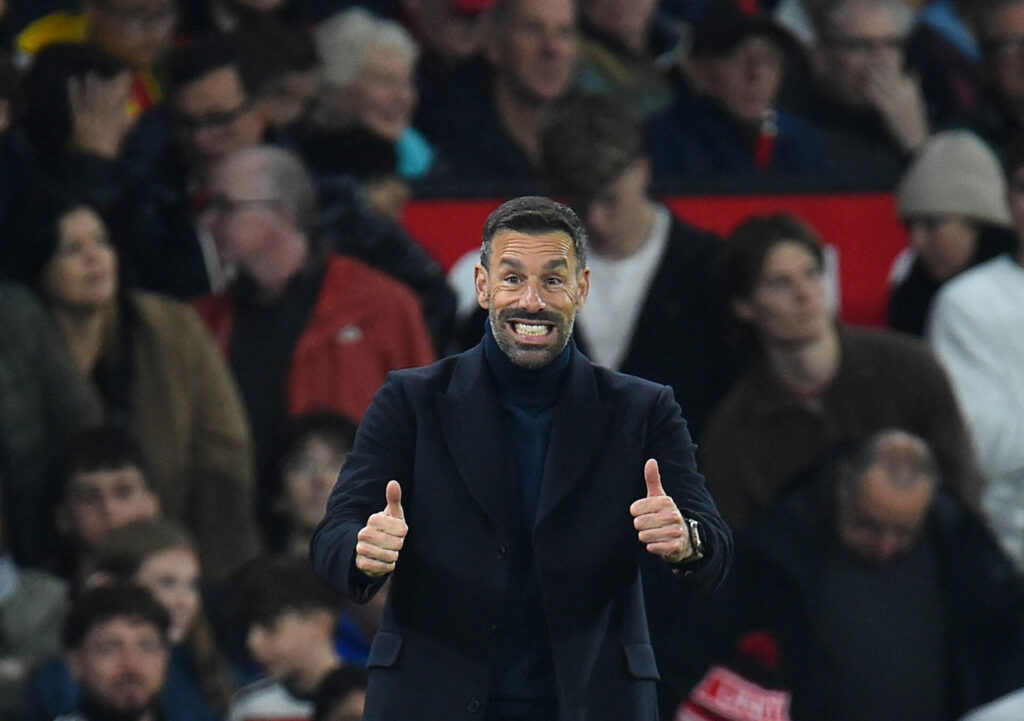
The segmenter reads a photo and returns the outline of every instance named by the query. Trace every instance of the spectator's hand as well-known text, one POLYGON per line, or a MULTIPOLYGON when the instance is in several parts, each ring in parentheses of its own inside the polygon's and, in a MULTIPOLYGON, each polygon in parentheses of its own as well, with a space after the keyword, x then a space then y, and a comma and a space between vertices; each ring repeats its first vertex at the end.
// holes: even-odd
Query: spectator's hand
POLYGON ((918 79, 900 71, 889 68, 879 68, 868 78, 867 93, 872 103, 881 116, 893 138, 906 153, 912 152, 927 139, 930 133, 924 97, 918 79))
POLYGON ((122 141, 136 121, 128 115, 127 108, 131 79, 130 72, 126 70, 111 79, 105 79, 94 72, 80 77, 73 76, 67 80, 68 97, 72 123, 71 145, 76 149, 106 158, 114 158, 119 155, 122 141))
POLYGON ((383 511, 372 514, 369 518, 366 526, 359 531, 356 549, 356 567, 370 578, 377 578, 391 573, 394 569, 408 529, 404 519, 404 513, 401 503, 401 487, 397 481, 392 480, 387 484, 386 493, 387 505, 383 511))
POLYGON ((647 461, 644 468, 644 475, 647 488, 647 496, 634 502, 630 508, 639 540, 644 543, 648 552, 661 557, 670 563, 678 563, 690 556, 692 552, 689 536, 682 515, 671 497, 666 494, 663 488, 657 461, 652 458, 647 461))

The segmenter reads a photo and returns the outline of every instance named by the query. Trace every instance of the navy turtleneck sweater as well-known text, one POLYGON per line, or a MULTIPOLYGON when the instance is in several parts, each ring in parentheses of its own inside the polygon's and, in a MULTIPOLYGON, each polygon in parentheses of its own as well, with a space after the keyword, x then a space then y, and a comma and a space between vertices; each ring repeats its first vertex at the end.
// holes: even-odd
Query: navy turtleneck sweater
POLYGON ((554 408, 562 388, 571 357, 569 344, 548 366, 533 370, 515 366, 499 348, 488 323, 483 341, 485 358, 496 382, 508 450, 505 473, 511 485, 509 514, 506 523, 510 538, 508 561, 509 574, 503 623, 499 625, 498 656, 490 703, 492 711, 514 718, 542 718, 557 707, 557 692, 550 644, 532 546, 532 532, 535 520, 554 408))

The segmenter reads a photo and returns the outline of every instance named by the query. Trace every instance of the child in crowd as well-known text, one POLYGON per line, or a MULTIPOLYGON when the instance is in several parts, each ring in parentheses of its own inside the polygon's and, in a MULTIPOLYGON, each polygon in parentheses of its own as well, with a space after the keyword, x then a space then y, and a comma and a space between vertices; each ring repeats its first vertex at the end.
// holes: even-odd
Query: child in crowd
POLYGON ((95 550, 111 531, 135 520, 152 519, 161 515, 160 500, 149 484, 145 467, 138 446, 124 430, 113 426, 103 426, 84 431, 74 440, 58 479, 58 486, 52 496, 55 500, 54 520, 60 544, 55 551, 52 564, 57 572, 78 584, 89 574, 95 550))
POLYGON ((252 561, 242 572, 235 587, 237 616, 243 621, 249 652, 268 677, 240 690, 232 703, 228 716, 229 721, 306 721, 312 717, 315 701, 324 682, 343 662, 335 649, 333 641, 340 601, 316 579, 307 559, 293 556, 278 556, 252 561))
POLYGON ((280 487, 271 491, 275 495, 272 506, 281 519, 281 536, 274 545, 276 549, 304 557, 308 556, 311 535, 325 513, 327 500, 355 438, 356 426, 352 421, 340 414, 325 411, 303 414, 289 419, 279 439, 278 467, 280 471, 280 487))

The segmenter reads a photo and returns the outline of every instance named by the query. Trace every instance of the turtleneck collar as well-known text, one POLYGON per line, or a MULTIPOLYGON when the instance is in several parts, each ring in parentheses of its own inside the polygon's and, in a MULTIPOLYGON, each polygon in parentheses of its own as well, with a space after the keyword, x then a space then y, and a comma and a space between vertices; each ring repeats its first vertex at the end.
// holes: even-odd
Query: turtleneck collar
POLYGON ((498 346, 488 319, 485 323, 483 342, 484 355, 495 378, 502 402, 523 408, 540 408, 553 406, 557 402, 559 391, 571 359, 573 342, 571 338, 564 349, 550 364, 538 369, 523 368, 513 363, 498 346))

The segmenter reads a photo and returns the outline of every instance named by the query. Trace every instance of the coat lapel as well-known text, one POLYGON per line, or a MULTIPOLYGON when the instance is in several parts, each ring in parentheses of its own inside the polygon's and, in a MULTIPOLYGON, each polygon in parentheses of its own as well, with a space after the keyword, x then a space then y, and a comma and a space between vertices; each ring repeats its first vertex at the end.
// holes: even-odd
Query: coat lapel
POLYGON ((596 388, 593 364, 574 347, 568 385, 564 387, 554 413, 537 512, 536 523, 540 523, 582 479, 598 453, 610 415, 610 408, 602 403, 596 388))
POLYGON ((447 390, 438 395, 438 410, 444 438, 452 454, 459 473, 469 492, 498 528, 504 528, 510 492, 505 472, 505 461, 507 449, 499 404, 493 379, 488 375, 481 344, 466 352, 457 362, 447 390))

